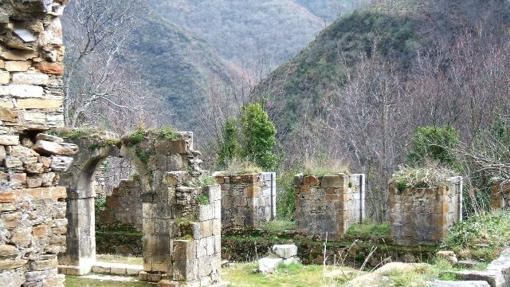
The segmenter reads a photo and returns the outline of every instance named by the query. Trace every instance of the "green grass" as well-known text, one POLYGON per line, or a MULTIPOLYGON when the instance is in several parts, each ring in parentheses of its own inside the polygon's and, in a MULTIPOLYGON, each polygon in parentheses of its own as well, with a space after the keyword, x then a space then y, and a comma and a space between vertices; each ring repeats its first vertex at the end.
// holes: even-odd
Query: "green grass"
POLYGON ((345 235, 350 238, 362 239, 363 238, 381 238, 389 236, 391 231, 391 227, 389 223, 377 224, 368 222, 361 224, 355 224, 349 227, 345 235))
POLYGON ((478 260, 488 262, 498 257, 501 250, 510 245, 508 238, 510 238, 510 213, 502 213, 486 214, 472 217, 464 221, 457 224, 451 229, 447 238, 443 244, 443 248, 453 250, 459 257, 464 258, 478 260))
POLYGON ((87 279, 82 277, 70 276, 66 276, 65 287, 120 287, 118 286, 126 287, 146 287, 155 286, 148 283, 139 281, 133 282, 122 282, 103 280, 87 279))
POLYGON ((296 226, 295 222, 286 220, 275 220, 267 222, 261 226, 261 229, 269 233, 278 233, 291 230, 295 230, 296 226))
MULTIPOLYGON (((291 264, 288 266, 279 266, 276 273, 270 275, 266 275, 254 272, 257 268, 257 263, 248 263, 244 264, 237 264, 231 267, 222 269, 222 279, 230 283, 228 286, 233 287, 295 287, 328 286, 342 286, 340 284, 345 281, 345 277, 342 276, 343 272, 335 272, 339 275, 333 278, 325 276, 324 268, 319 265, 310 265, 304 266, 300 264, 291 264)), ((346 270, 345 274, 351 274, 354 270, 344 267, 326 267, 327 274, 334 271, 346 270)))

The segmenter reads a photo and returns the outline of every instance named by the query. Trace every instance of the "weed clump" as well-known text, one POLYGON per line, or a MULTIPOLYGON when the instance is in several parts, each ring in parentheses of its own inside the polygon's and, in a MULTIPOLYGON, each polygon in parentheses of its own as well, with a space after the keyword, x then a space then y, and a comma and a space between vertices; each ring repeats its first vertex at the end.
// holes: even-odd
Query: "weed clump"
POLYGON ((449 169, 430 164, 423 167, 404 167, 400 169, 400 170, 393 174, 392 181, 400 192, 404 191, 405 189, 412 188, 431 188, 436 187, 447 184, 449 178, 453 177, 455 173, 449 169))

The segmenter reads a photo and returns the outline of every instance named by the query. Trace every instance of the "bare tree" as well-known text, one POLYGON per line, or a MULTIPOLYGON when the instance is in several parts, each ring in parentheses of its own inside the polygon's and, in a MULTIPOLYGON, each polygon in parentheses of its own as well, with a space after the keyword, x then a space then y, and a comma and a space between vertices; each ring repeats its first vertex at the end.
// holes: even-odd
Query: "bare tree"
MULTIPOLYGON (((73 128, 86 123, 91 124, 102 124, 101 121, 110 121, 121 114, 123 118, 130 117, 137 117, 141 119, 145 114, 139 112, 150 96, 143 82, 121 62, 121 58, 126 52, 126 47, 139 19, 139 13, 143 7, 138 0, 77 0, 71 2, 64 20, 66 29, 65 38, 67 48, 66 61, 67 70, 64 79, 64 86, 66 94, 64 109, 66 124, 73 128)), ((111 127, 117 124, 106 122, 107 126, 111 127)))

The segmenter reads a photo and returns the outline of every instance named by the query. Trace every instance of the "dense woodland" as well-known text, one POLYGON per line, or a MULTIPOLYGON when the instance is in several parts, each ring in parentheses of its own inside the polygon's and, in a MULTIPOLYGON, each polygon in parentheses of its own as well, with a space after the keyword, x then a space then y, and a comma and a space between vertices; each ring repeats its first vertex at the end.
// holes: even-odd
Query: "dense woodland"
POLYGON ((65 81, 68 94, 66 109, 68 124, 77 127, 96 125, 122 133, 140 127, 171 125, 179 129, 193 130, 210 170, 224 168, 226 158, 247 157, 250 152, 230 150, 248 149, 243 105, 258 102, 272 123, 260 129, 262 135, 272 137, 274 128, 276 138, 271 147, 271 167, 281 174, 282 207, 292 210, 290 182, 291 174, 312 166, 343 168, 368 174, 370 210, 374 219, 384 220, 387 184, 393 173, 402 165, 445 165, 466 177, 466 204, 468 213, 485 209, 488 184, 493 176, 509 177, 510 65, 509 52, 510 3, 503 0, 454 0, 334 1, 244 1, 233 4, 228 1, 136 1, 75 0, 71 3, 65 20, 68 70, 65 81), (441 154, 449 154, 447 162, 441 154))

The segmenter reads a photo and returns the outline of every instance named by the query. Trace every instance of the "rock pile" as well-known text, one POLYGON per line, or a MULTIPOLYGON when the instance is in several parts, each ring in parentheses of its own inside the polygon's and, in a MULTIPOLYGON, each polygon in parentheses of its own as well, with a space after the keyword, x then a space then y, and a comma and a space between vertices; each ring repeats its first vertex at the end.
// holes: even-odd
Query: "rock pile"
POLYGON ((300 262, 297 256, 297 251, 298 249, 296 245, 292 244, 285 245, 274 245, 272 248, 272 254, 269 256, 258 260, 258 265, 259 263, 258 271, 265 274, 270 274, 275 272, 280 264, 287 265, 294 263, 298 263, 300 262))

